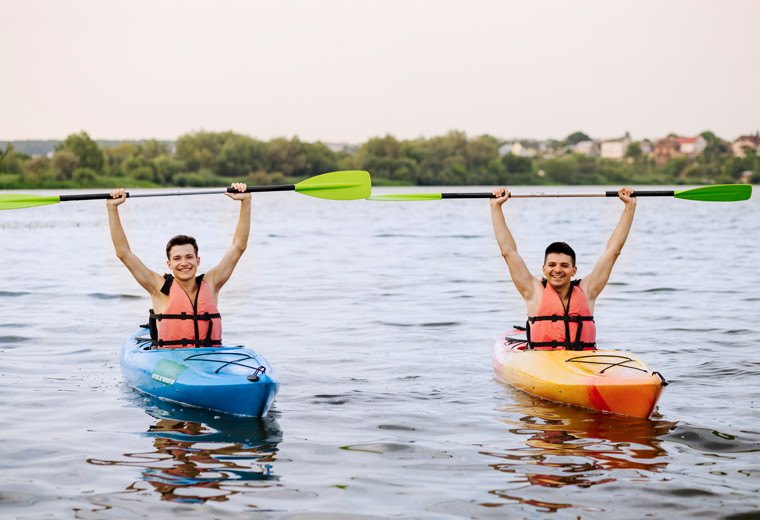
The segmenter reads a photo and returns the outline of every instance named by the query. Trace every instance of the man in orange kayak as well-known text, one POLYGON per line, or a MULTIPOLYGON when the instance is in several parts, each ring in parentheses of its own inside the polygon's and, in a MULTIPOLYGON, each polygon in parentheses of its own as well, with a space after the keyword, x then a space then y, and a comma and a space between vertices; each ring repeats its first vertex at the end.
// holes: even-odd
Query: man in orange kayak
POLYGON ((496 238, 509 269, 512 280, 526 302, 528 319, 526 326, 529 348, 543 349, 594 350, 596 333, 593 315, 595 301, 606 285, 615 262, 620 254, 630 231, 636 207, 636 197, 630 197, 634 190, 628 186, 618 189, 618 196, 626 204, 621 217, 606 247, 591 273, 581 280, 573 281, 572 277, 576 274, 575 253, 570 246, 563 242, 555 242, 546 248, 542 281, 533 276, 518 253, 515 241, 506 224, 501 206, 509 199, 509 191, 505 188, 494 189, 493 194, 496 198, 491 199, 491 212, 496 238))
POLYGON ((171 239, 166 247, 167 265, 172 274, 161 275, 147 268, 131 250, 120 220, 118 207, 127 200, 123 189, 110 190, 111 199, 107 200, 110 231, 117 256, 125 265, 139 284, 151 295, 153 307, 150 312, 150 326, 152 343, 160 348, 212 347, 221 345, 221 317, 217 308, 219 291, 228 280, 247 246, 250 228, 251 204, 251 194, 245 192, 246 184, 235 183, 231 185, 238 192, 225 194, 234 200, 241 201, 240 214, 232 245, 225 254, 219 264, 203 275, 196 276, 200 261, 196 239, 185 235, 179 235, 171 239))

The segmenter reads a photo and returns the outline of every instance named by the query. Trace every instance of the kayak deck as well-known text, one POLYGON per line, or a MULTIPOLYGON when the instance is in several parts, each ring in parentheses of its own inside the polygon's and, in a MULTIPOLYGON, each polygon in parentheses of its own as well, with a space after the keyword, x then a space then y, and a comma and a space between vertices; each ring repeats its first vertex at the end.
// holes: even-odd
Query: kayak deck
POLYGON ((646 363, 637 356, 629 352, 613 350, 568 351, 564 350, 526 350, 525 332, 512 330, 499 337, 493 346, 492 359, 494 370, 498 378, 528 393, 552 401, 595 410, 642 418, 647 418, 651 415, 667 382, 656 372, 652 371, 646 363))
POLYGON ((242 347, 151 349, 148 329, 142 329, 130 337, 123 345, 120 358, 123 376, 128 384, 136 389, 161 399, 236 415, 259 417, 264 416, 272 404, 280 385, 280 379, 264 357, 252 350, 242 347))

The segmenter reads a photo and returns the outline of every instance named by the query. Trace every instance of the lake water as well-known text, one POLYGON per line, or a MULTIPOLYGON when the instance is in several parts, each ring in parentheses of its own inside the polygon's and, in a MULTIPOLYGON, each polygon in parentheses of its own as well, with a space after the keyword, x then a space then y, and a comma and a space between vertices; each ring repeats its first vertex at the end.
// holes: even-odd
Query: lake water
MULTIPOLYGON (((69 202, 47 207, 0 212, 2 287, 0 298, 0 519, 76 518, 93 519, 174 518, 316 519, 327 518, 724 518, 760 518, 760 233, 760 198, 738 203, 705 203, 663 198, 640 200, 631 236, 596 307, 598 342, 606 348, 631 350, 670 381, 651 420, 615 416, 547 402, 521 392, 494 378, 490 358, 492 343, 502 332, 524 321, 525 310, 494 240, 487 200, 416 202, 326 201, 292 193, 255 194, 250 246, 220 298, 226 344, 244 344, 259 351, 273 364, 283 383, 273 409, 264 419, 231 418, 149 399, 124 384, 118 362, 121 344, 147 317, 150 300, 117 259, 111 246, 104 201, 69 202)), ((120 211, 133 250, 153 270, 165 272, 164 243, 178 232, 195 235, 200 245, 201 269, 215 265, 231 242, 239 205, 222 195, 129 200, 120 211)), ((564 239, 578 251, 579 278, 591 271, 624 207, 618 199, 514 199, 504 209, 526 263, 538 274, 546 244, 564 239)))

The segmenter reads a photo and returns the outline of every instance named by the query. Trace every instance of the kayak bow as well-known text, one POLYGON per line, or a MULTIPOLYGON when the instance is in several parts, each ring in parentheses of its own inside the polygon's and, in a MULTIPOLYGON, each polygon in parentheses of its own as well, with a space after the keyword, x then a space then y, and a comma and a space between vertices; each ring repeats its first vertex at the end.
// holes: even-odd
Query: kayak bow
POLYGON ((122 372, 127 383, 136 389, 161 399, 235 415, 258 417, 264 416, 272 404, 280 386, 280 379, 264 357, 250 349, 242 347, 151 349, 148 329, 142 329, 130 337, 123 345, 120 357, 122 372))
POLYGON ((668 384, 660 374, 651 370, 647 364, 637 356, 629 352, 614 350, 569 351, 565 350, 526 350, 525 331, 512 330, 499 337, 493 346, 492 359, 494 371, 498 378, 530 394, 552 401, 600 411, 648 419, 653 411, 664 388, 668 384))

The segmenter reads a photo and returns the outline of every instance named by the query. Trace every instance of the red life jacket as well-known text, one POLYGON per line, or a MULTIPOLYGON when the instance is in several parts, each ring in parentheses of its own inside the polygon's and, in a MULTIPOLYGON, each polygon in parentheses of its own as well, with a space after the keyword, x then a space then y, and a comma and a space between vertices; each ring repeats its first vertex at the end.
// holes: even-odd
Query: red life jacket
POLYGON ((203 274, 197 277, 198 290, 193 303, 188 295, 180 285, 173 283, 174 277, 168 273, 165 277, 166 281, 160 292, 169 295, 169 302, 163 314, 155 314, 151 308, 149 326, 151 334, 152 343, 160 348, 176 348, 221 346, 222 327, 220 314, 213 299, 213 295, 208 285, 203 280, 203 274))
POLYGON ((571 290, 567 308, 565 308, 556 290, 545 279, 541 281, 545 287, 539 309, 535 317, 529 317, 526 326, 528 344, 529 348, 540 349, 595 350, 596 327, 585 294, 579 286, 580 280, 571 282, 571 290))

